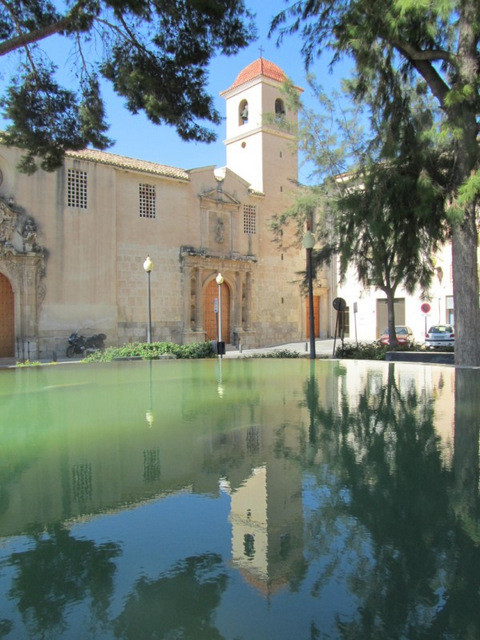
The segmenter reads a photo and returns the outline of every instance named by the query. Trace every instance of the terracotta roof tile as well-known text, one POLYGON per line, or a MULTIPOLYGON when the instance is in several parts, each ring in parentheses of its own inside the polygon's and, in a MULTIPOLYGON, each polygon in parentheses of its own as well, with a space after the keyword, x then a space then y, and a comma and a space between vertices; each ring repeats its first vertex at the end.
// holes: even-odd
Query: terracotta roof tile
POLYGON ((238 75, 230 90, 260 76, 270 78, 279 82, 284 82, 287 78, 286 74, 275 64, 263 58, 259 58, 243 69, 238 75))
POLYGON ((148 161, 135 159, 93 149, 86 149, 81 151, 68 151, 65 155, 70 158, 95 162, 120 168, 127 169, 183 180, 189 180, 188 172, 182 169, 168 166, 148 161))

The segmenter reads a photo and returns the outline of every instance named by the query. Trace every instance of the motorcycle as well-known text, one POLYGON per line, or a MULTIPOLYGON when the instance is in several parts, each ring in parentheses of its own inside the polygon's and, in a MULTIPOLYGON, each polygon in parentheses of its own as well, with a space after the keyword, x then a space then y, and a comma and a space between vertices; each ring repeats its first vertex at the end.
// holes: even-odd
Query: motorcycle
POLYGON ((66 356, 70 358, 77 354, 85 355, 89 352, 99 349, 103 349, 105 340, 107 336, 102 333, 86 337, 78 334, 78 330, 77 332, 72 333, 68 339, 69 344, 66 350, 66 356))

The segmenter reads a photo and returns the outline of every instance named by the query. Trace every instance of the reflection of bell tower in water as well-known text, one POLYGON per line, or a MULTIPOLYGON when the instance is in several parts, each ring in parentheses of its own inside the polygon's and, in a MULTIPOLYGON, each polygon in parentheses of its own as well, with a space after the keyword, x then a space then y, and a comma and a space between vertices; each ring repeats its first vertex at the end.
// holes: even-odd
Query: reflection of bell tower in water
POLYGON ((265 463, 252 469, 249 476, 222 483, 222 489, 230 495, 230 520, 232 527, 232 565, 242 573, 244 580, 266 597, 272 595, 293 581, 303 566, 303 535, 302 474, 300 465, 285 457, 273 455, 274 443, 269 437, 275 438, 275 432, 252 426, 245 433, 246 461, 259 455, 265 459, 265 463), (252 453, 251 446, 257 441, 258 451, 252 453))
MULTIPOLYGON (((263 459, 261 464, 242 469, 243 473, 223 486, 231 498, 230 518, 232 525, 232 560, 235 567, 240 570, 247 582, 253 585, 264 595, 269 595, 288 583, 301 564, 303 551, 303 526, 301 489, 302 477, 299 466, 284 458, 271 455, 274 445, 272 431, 252 426, 245 433, 246 461, 263 459)), ((220 94, 226 99, 226 166, 249 184, 252 191, 263 195, 259 227, 265 230, 268 218, 291 205, 291 189, 298 181, 298 158, 294 135, 297 122, 297 112, 288 109, 282 87, 287 78, 284 72, 276 65, 260 57, 242 70, 229 88, 220 94)), ((259 240, 263 266, 270 265, 269 277, 281 278, 280 264, 287 270, 286 262, 278 263, 278 249, 272 242, 271 234, 260 233, 259 240)), ((266 298, 257 300, 258 312, 262 313, 262 305, 271 305, 266 298)), ((276 414, 271 421, 279 420, 276 414)))

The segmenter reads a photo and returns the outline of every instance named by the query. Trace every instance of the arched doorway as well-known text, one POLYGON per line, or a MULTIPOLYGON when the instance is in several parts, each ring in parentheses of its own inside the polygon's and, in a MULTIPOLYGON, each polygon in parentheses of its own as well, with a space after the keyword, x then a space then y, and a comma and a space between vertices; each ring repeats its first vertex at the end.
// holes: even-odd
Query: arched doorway
MULTIPOLYGON (((218 285, 215 279, 212 279, 206 287, 204 295, 204 326, 207 340, 218 340, 218 313, 215 311, 218 310, 218 285)), ((226 343, 230 343, 230 287, 224 282, 221 286, 222 288, 221 293, 222 341, 226 343)))
POLYGON ((14 342, 15 338, 14 321, 14 297, 12 288, 8 279, 2 274, 0 274, 0 357, 14 357, 14 342))

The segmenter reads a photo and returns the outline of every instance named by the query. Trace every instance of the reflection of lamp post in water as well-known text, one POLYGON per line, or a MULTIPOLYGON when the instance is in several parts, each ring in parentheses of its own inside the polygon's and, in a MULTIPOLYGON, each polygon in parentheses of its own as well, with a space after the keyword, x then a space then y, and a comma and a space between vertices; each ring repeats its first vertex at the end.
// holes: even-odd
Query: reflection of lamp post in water
POLYGON ((217 352, 220 357, 225 353, 224 344, 222 340, 222 312, 221 289, 224 280, 223 276, 219 273, 216 278, 216 281, 218 285, 218 339, 217 352))
POLYGON ((303 240, 303 246, 305 247, 307 255, 307 275, 308 287, 309 309, 309 322, 310 344, 310 359, 316 359, 315 340, 315 328, 314 315, 313 292, 313 280, 312 257, 312 252, 315 242, 315 238, 311 231, 307 231, 304 235, 303 240))
POLYGON ((147 343, 151 343, 151 299, 150 278, 150 274, 153 268, 153 262, 148 255, 143 265, 144 270, 147 274, 147 279, 148 301, 148 320, 147 339, 147 343))
POLYGON ((146 412, 146 421, 150 428, 152 427, 154 421, 153 408, 152 380, 152 359, 149 359, 149 392, 150 404, 149 408, 146 412))
POLYGON ((224 393, 224 387, 222 377, 222 360, 220 357, 218 361, 219 369, 217 388, 218 396, 223 399, 224 393))
POLYGON ((310 364, 310 376, 307 382, 306 393, 307 391, 307 405, 309 413, 309 447, 308 460, 309 464, 313 463, 317 452, 317 433, 315 421, 315 416, 318 405, 319 394, 318 391, 318 385, 315 378, 315 364, 311 359, 310 364))

